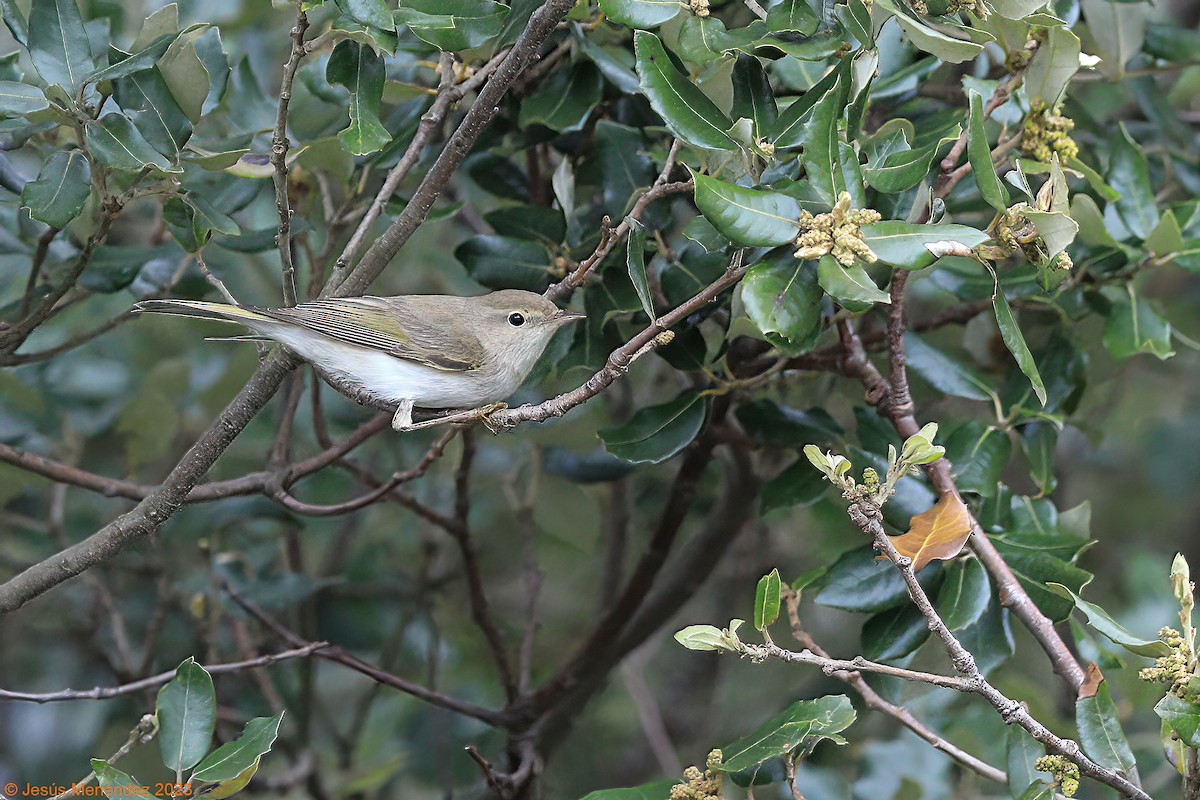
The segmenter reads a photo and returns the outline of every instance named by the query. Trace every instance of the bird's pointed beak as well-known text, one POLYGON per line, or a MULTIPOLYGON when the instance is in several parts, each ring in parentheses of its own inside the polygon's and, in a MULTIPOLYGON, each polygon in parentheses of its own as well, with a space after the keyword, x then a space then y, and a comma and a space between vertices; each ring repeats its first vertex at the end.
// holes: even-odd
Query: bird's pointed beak
POLYGON ((552 318, 555 323, 559 325, 563 325, 579 321, 586 319, 586 315, 579 313, 563 310, 559 310, 552 318))

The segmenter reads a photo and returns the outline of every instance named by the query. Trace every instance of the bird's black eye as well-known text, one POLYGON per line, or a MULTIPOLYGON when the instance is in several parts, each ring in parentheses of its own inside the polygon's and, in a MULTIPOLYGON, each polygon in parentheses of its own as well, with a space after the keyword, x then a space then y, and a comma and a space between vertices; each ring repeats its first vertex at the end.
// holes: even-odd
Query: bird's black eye
POLYGON ((517 327, 522 326, 526 320, 522 313, 514 312, 508 316, 508 321, 512 326, 517 327))

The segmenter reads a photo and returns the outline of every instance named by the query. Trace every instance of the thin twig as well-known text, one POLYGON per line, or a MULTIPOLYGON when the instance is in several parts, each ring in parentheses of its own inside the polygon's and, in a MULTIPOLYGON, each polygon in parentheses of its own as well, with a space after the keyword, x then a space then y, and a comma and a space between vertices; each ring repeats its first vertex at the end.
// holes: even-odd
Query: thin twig
POLYGON ((297 284, 291 236, 291 228, 293 212, 288 195, 288 174, 287 157, 290 143, 287 134, 289 109, 294 79, 301 61, 307 52, 303 38, 310 25, 302 4, 298 4, 296 23, 290 32, 291 42, 289 57, 284 66, 280 87, 276 121, 273 132, 270 161, 273 167, 273 179, 279 223, 276 241, 280 256, 283 305, 294 306, 297 302, 297 284))

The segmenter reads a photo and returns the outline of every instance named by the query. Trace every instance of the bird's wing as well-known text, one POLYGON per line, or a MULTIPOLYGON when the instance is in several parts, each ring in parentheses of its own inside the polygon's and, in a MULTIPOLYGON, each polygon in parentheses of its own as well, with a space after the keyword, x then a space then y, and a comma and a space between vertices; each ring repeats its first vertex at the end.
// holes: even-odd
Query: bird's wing
POLYGON ((411 313, 402 321, 393 300, 370 297, 332 298, 303 303, 291 308, 255 309, 258 313, 276 320, 295 324, 345 343, 382 351, 394 356, 444 371, 466 371, 477 369, 483 362, 484 350, 478 339, 458 324, 447 330, 431 327, 419 313, 411 313))

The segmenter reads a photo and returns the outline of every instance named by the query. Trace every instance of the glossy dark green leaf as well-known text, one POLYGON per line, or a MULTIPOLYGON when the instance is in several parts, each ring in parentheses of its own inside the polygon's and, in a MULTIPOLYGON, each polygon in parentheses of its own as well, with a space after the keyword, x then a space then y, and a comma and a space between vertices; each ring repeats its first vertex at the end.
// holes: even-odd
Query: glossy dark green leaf
POLYGON ((509 8, 491 0, 406 0, 394 13, 398 22, 406 25, 420 39, 446 52, 454 52, 480 47, 501 33, 510 12, 509 8))
POLYGON ((364 25, 384 31, 391 31, 395 29, 392 13, 385 0, 335 0, 338 9, 349 18, 364 25))
POLYGON ((78 149, 67 152, 61 151, 53 153, 43 166, 37 180, 26 185, 22 193, 22 206, 28 208, 32 218, 55 228, 63 228, 81 212, 91 192, 90 169, 86 158, 78 149))
POLYGON ((1011 627, 1011 616, 1008 610, 1000 605, 997 599, 993 597, 984 615, 974 624, 958 632, 957 637, 960 641, 975 657, 977 666, 982 674, 987 676, 1010 659, 1015 651, 1015 643, 1011 627))
POLYGON ((646 236, 644 227, 637 219, 627 218, 630 228, 627 245, 627 252, 626 265, 631 282, 635 289, 644 311, 652 320, 655 316, 652 299, 646 274, 645 255, 645 246, 646 236))
POLYGON ((634 60, 632 54, 626 49, 600 44, 576 28, 573 33, 581 51, 595 64, 605 78, 619 91, 626 94, 635 94, 640 92, 640 85, 637 75, 634 71, 634 60))
POLYGON ((905 345, 910 369, 934 387, 943 393, 975 400, 996 401, 996 393, 983 376, 972 367, 957 361, 944 352, 929 344, 920 336, 911 332, 905 333, 905 345))
POLYGON ((1158 715, 1179 737, 1181 741, 1191 748, 1200 748, 1200 707, 1168 692, 1155 706, 1154 710, 1158 715))
POLYGON ((798 146, 804 143, 806 138, 807 123, 815 105, 837 84, 839 76, 848 70, 848 67, 831 69, 806 92, 783 110, 776 119, 769 138, 778 149, 798 146))
MULTIPOLYGON (((878 553, 869 545, 844 552, 829 569, 815 597, 815 602, 822 606, 863 613, 875 613, 899 607, 908 602, 907 591, 902 577, 898 571, 888 563, 877 560, 878 553)), ((809 465, 810 471, 818 472, 809 465)))
POLYGON ((756 137, 767 137, 773 129, 778 115, 778 111, 773 91, 766 72, 757 58, 743 55, 738 58, 732 74, 733 90, 733 104, 731 114, 733 119, 746 118, 752 120, 756 137))
POLYGON ((188 770, 202 759, 210 747, 216 718, 216 700, 211 678, 206 670, 189 657, 178 667, 172 680, 161 688, 157 696, 156 715, 159 727, 158 740, 164 764, 171 770, 188 770))
POLYGON ((1077 593, 1093 578, 1091 574, 1044 551, 1039 551, 1017 546, 1001 540, 995 540, 996 547, 1005 558, 1017 578, 1040 610, 1056 624, 1065 621, 1073 608, 1073 603, 1050 590, 1046 583, 1061 583, 1077 593))
POLYGON ((904 32, 915 47, 950 63, 961 63, 973 59, 983 51, 983 45, 964 39, 956 38, 936 28, 930 26, 906 8, 889 0, 877 0, 880 7, 894 15, 904 32))
POLYGON ((864 177, 869 186, 881 192, 889 194, 907 191, 922 181, 928 173, 937 149, 936 144, 918 149, 905 149, 889 153, 877 162, 873 162, 863 170, 864 177))
POLYGON ((191 779, 212 783, 235 779, 257 764, 261 756, 269 752, 277 736, 284 712, 282 711, 271 718, 261 717, 249 721, 238 738, 217 748, 199 763, 192 775, 191 779))
POLYGON ((736 48, 736 43, 727 33, 724 23, 712 15, 703 17, 689 14, 685 18, 672 49, 687 63, 704 66, 711 65, 726 58, 726 54, 736 48))
POLYGON ((1046 754, 1045 747, 1034 739, 1018 725, 1011 725, 1007 727, 1006 744, 1006 762, 1009 792, 1012 800, 1019 800, 1030 787, 1042 782, 1042 774, 1037 772, 1034 767, 1036 761, 1046 754))
POLYGON ((841 77, 836 84, 816 102, 805 128, 803 160, 806 175, 819 196, 831 207, 835 204, 840 193, 846 189, 845 181, 839 166, 839 138, 837 122, 845 108, 847 92, 841 77))
POLYGON ((85 138, 90 154, 99 162, 113 169, 129 172, 139 172, 145 167, 154 167, 163 172, 176 173, 183 171, 178 167, 173 166, 167 158, 153 147, 127 117, 119 113, 113 113, 88 123, 85 128, 85 138))
POLYGON ((637 67, 641 88, 655 111, 678 138, 700 148, 716 150, 736 150, 737 146, 727 133, 734 123, 696 86, 675 68, 657 36, 644 30, 635 33, 635 50, 637 67))
POLYGON ((486 213, 483 218, 500 235, 539 242, 549 245, 556 245, 562 242, 566 234, 566 226, 561 211, 543 206, 506 206, 486 213))
POLYGON ((351 124, 338 135, 346 150, 355 155, 363 155, 380 150, 390 142, 391 136, 379 118, 385 76, 383 58, 371 48, 350 40, 343 40, 337 44, 327 64, 326 77, 330 84, 342 84, 350 93, 349 115, 351 124))
MULTIPOLYGON (((745 432, 757 443, 799 449, 809 444, 828 447, 843 437, 844 432, 837 422, 825 409, 817 407, 804 411, 784 406, 765 398, 739 403, 735 413, 745 432)), ((809 463, 809 469, 815 471, 809 463)))
POLYGON ((522 100, 519 116, 519 126, 542 125, 558 132, 569 132, 581 129, 591 112, 600 101, 603 81, 599 71, 591 62, 581 62, 569 70, 559 70, 553 73, 538 91, 522 100))
POLYGON ((817 283, 814 266, 798 261, 787 254, 786 259, 761 263, 751 268, 742 282, 741 299, 748 315, 762 333, 774 344, 789 353, 799 354, 811 348, 821 333, 821 290, 817 283))
POLYGON ((973 248, 987 241, 989 236, 980 230, 966 226, 953 224, 921 225, 897 221, 883 221, 862 227, 862 232, 866 243, 882 263, 908 270, 921 269, 934 263, 937 259, 925 246, 940 241, 957 242, 969 248, 973 248))
POLYGON ((781 609, 781 599, 782 583, 777 569, 773 569, 771 573, 761 578, 756 588, 753 622, 756 630, 763 631, 777 620, 781 609))
POLYGON ((1121 726, 1120 713, 1112 699, 1107 683, 1101 678, 1094 695, 1082 697, 1076 701, 1076 723, 1079 734, 1079 742, 1084 752, 1094 761, 1102 766, 1126 776, 1136 775, 1136 761, 1121 726))
POLYGON ((689 392, 665 404, 640 408, 625 425, 600 430, 598 434, 609 452, 627 462, 642 464, 657 464, 672 458, 692 442, 702 429, 707 415, 707 404, 702 395, 689 392))
POLYGON ((805 458, 801 458, 788 467, 764 485, 761 492, 761 509, 764 514, 774 510, 797 507, 805 507, 814 503, 824 496, 828 485, 824 478, 805 458))
POLYGON ((160 35, 144 48, 135 53, 130 54, 113 64, 90 74, 84 79, 84 83, 96 83, 107 80, 115 80, 152 67, 178 37, 178 33, 160 35))
POLYGON ((1105 176, 1107 181, 1121 196, 1115 204, 1120 219, 1134 236, 1140 239, 1146 239, 1159 223, 1159 212, 1153 188, 1150 182, 1147 162, 1141 145, 1133 140, 1123 123, 1119 123, 1117 132, 1113 136, 1109 168, 1105 176))
POLYGON ((996 492, 998 482, 1011 456, 1012 443, 1007 433, 1001 429, 972 421, 957 428, 943 443, 946 448, 946 457, 953 466, 956 483, 961 491, 975 493, 988 498, 996 492))
POLYGON ((115 93, 122 109, 145 138, 154 148, 165 155, 174 163, 178 163, 181 147, 189 141, 193 131, 192 124, 176 101, 160 71, 156 68, 142 71, 117 81, 115 85, 115 93))
POLYGON ((875 282, 860 264, 845 268, 831 256, 827 255, 819 258, 817 272, 819 284, 831 298, 853 311, 861 311, 875 303, 890 303, 890 297, 888 293, 879 289, 875 282))
POLYGON ((768 29, 775 33, 797 33, 803 36, 810 36, 815 33, 820 23, 820 19, 816 11, 804 0, 784 0, 769 8, 766 21, 768 29))
POLYGON ((678 781, 673 779, 629 788, 604 789, 591 792, 580 800, 661 800, 669 795, 671 789, 678 781))
POLYGON ((1030 476, 1037 485, 1042 494, 1048 494, 1053 491, 1057 483, 1055 476, 1054 458, 1058 437, 1058 430, 1053 423, 1042 421, 1036 421, 1022 426, 1020 442, 1030 467, 1030 476))
POLYGON ((703 216, 695 216, 684 228, 682 233, 684 237, 697 244, 707 253, 724 253, 731 243, 729 239, 722 234, 703 216))
POLYGON ((549 256, 545 248, 533 242, 506 236, 482 235, 465 240, 455 251, 455 257, 463 263, 471 277, 480 284, 492 289, 513 288, 541 292, 551 281, 549 256))
POLYGON ((1030 381, 1032 387, 1039 401, 1044 406, 1047 400, 1047 393, 1036 363, 1026 343, 1011 307, 1004 295, 1002 288, 998 288, 993 298, 993 307, 1001 337, 1007 348, 1014 358, 1018 366, 1030 381))
POLYGON ((970 558, 952 562, 945 572, 945 577, 937 595, 935 607, 945 624, 953 631, 958 631, 976 623, 986 611, 991 598, 991 586, 987 571, 978 559, 970 558))
POLYGON ((598 174, 594 182, 602 185, 605 210, 615 219, 627 212, 631 206, 634 193, 648 185, 654 178, 654 167, 646 153, 647 143, 641 131, 609 120, 600 120, 595 127, 596 144, 594 160, 583 162, 598 174))
MULTIPOLYGON (((181 36, 173 42, 157 65, 176 102, 193 124, 198 123, 208 105, 209 96, 219 79, 222 87, 227 76, 210 72, 198 49, 198 44, 209 31, 197 30, 181 36)), ((223 71, 228 72, 227 62, 223 71)))
POLYGON ((76 0, 33 0, 30 9, 28 25, 28 47, 32 61, 39 74, 48 84, 61 86, 73 96, 81 87, 85 79, 95 68, 87 35, 76 0))
POLYGON ((683 7, 677 0, 599 0, 600 9, 610 21, 631 28, 652 28, 670 20, 680 13, 683 7))
POLYGON ((998 211, 1005 212, 1009 203, 1008 193, 995 171, 984 125, 984 113, 983 98, 978 91, 971 89, 969 93, 970 102, 968 142, 968 155, 976 183, 984 200, 998 211))
POLYGON ((799 204, 790 196, 775 191, 747 189, 696 173, 694 177, 694 197, 697 208, 718 232, 734 243, 749 246, 777 246, 795 241, 799 231, 798 219, 800 212, 799 204))
POLYGON ((882 612, 868 619, 863 625, 861 636, 861 645, 862 655, 869 660, 885 662, 898 660, 914 652, 929 638, 930 632, 927 622, 915 605, 907 604, 900 607, 882 612))
POLYGON ((43 111, 51 106, 42 89, 28 84, 12 81, 0 81, 0 116, 11 117, 43 111))
POLYGON ((101 789, 118 790, 106 793, 106 796, 117 796, 121 795, 134 796, 151 796, 151 790, 139 783, 136 778, 101 759, 91 759, 91 766, 96 775, 97 781, 101 789))
POLYGON ((1171 343, 1171 325, 1151 307, 1145 299, 1134 291, 1132 285, 1128 285, 1126 296, 1117 295, 1109 314, 1103 337, 1104 346, 1115 359, 1122 360, 1141 353, 1151 353, 1163 361, 1175 355, 1171 343))
POLYGON ((173 245, 169 243, 156 247, 102 245, 97 250, 80 280, 80 285, 93 292, 109 294, 122 290, 131 284, 148 264, 156 261, 169 264, 172 273, 177 266, 181 252, 173 245))
POLYGON ((856 714, 848 698, 841 695, 798 701, 783 712, 764 723, 746 736, 721 748, 724 758, 719 768, 722 772, 733 773, 751 769, 767 761, 799 750, 805 754, 823 739, 844 745, 845 741, 839 734, 855 721, 856 714))
POLYGON ((1065 586, 1055 583, 1050 583, 1048 589, 1073 602, 1076 608, 1083 612, 1092 628, 1111 641, 1132 653, 1148 658, 1158 658, 1170 653, 1171 649, 1166 643, 1157 639, 1147 639, 1136 636, 1119 624, 1099 606, 1084 600, 1077 594, 1065 586))

